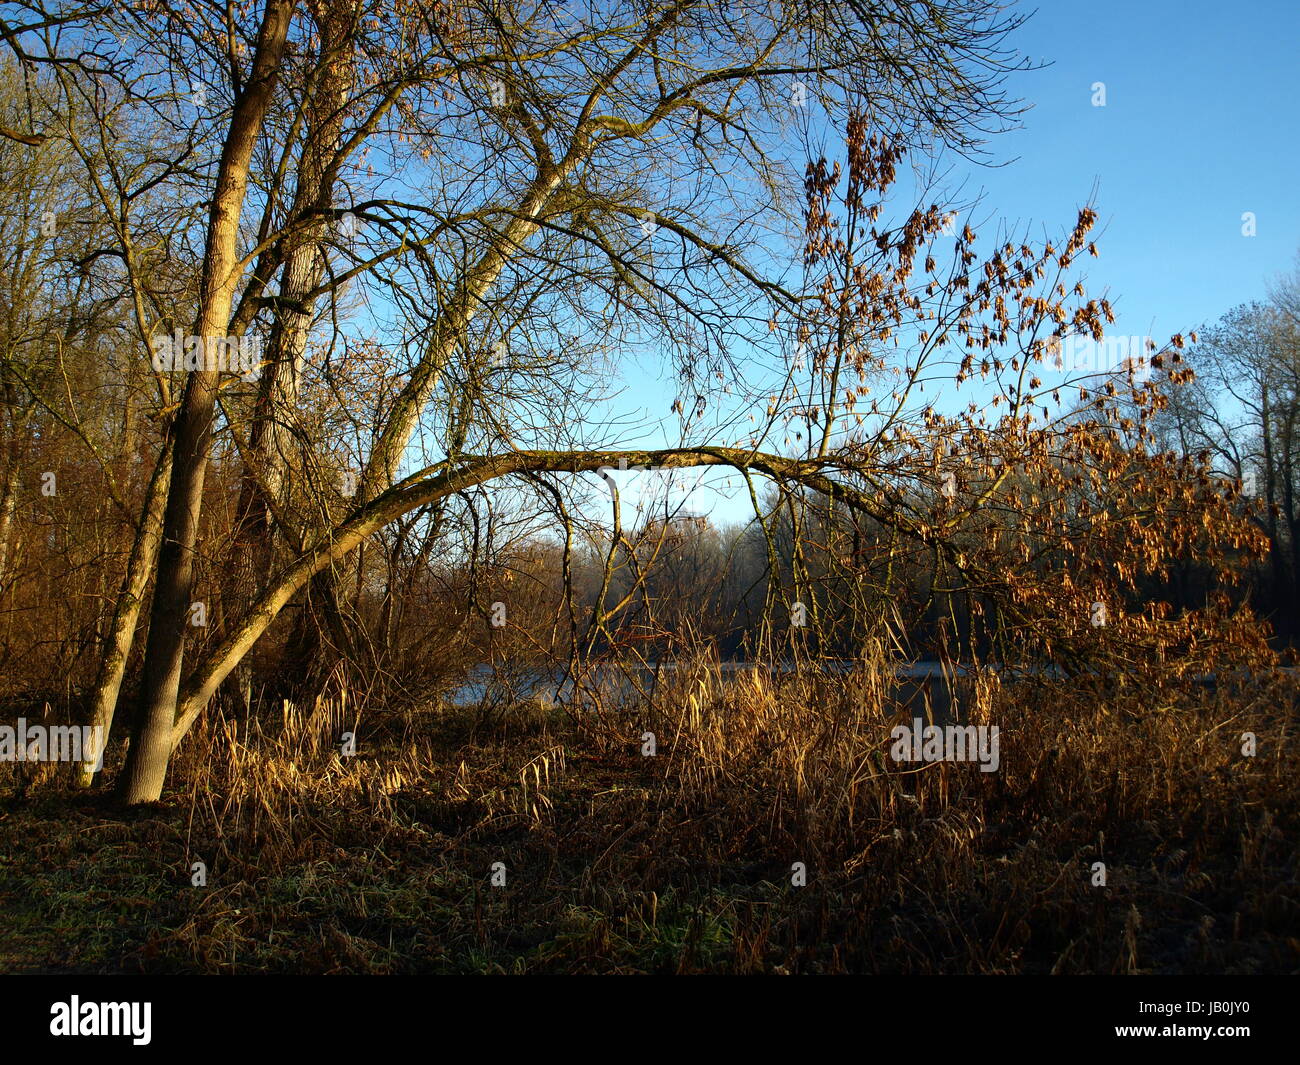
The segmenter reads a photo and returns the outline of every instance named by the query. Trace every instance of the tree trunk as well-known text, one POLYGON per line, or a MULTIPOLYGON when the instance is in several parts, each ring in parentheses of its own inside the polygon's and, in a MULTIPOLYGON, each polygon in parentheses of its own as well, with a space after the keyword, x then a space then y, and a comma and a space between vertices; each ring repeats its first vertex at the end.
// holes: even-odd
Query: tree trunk
MULTIPOLYGON (((341 4, 331 3, 318 18, 321 67, 304 103, 307 113, 291 218, 293 224, 278 253, 283 263, 277 307, 252 418, 233 536, 223 614, 239 618, 265 589, 273 561, 271 502, 287 503, 299 386, 316 304, 313 294, 326 276, 326 250, 334 226, 332 221, 344 120, 354 75, 353 50, 347 46, 352 24, 350 14, 341 4)), ((301 685, 317 664, 313 652, 306 657, 286 654, 283 666, 299 674, 295 679, 301 685)), ((301 620, 307 621, 310 613, 305 607, 301 620)))
POLYGON ((6 380, 4 391, 4 405, 8 409, 7 428, 3 460, 3 468, 0 472, 0 591, 4 587, 12 551, 13 529, 19 491, 21 460, 20 437, 26 422, 27 410, 20 412, 17 407, 17 391, 12 381, 6 380))
POLYGON ((109 738, 125 670, 134 640, 135 632, 145 593, 154 568, 162 533, 163 515, 172 462, 170 445, 165 441, 147 490, 141 525, 136 534, 93 688, 87 721, 97 732, 98 741, 93 750, 84 751, 85 759, 78 768, 78 785, 84 788, 91 785, 109 738))
POLYGON ((306 105, 309 109, 290 219, 293 224, 279 251, 283 266, 275 315, 249 433, 249 454, 245 457, 255 468, 259 478, 247 470, 242 480, 235 539, 250 542, 269 536, 269 515, 262 489, 279 498, 285 490, 293 437, 291 425, 298 399, 300 377, 317 300, 311 295, 325 278, 326 248, 332 228, 332 209, 340 159, 338 153, 351 78, 349 50, 343 48, 348 24, 346 18, 332 12, 321 27, 321 53, 325 59, 319 82, 306 105))
MULTIPOLYGON (((183 661, 185 627, 192 599, 194 554, 211 437, 218 372, 209 362, 201 369, 190 371, 174 432, 174 454, 142 682, 141 698, 123 779, 122 796, 127 805, 156 801, 161 795, 171 750, 183 661)), ((239 224, 248 184, 250 159, 267 113, 282 63, 294 5, 290 0, 269 0, 263 15, 251 77, 236 100, 217 176, 209 222, 196 334, 208 352, 210 338, 227 334, 234 294, 237 284, 239 224)))
POLYGON ((10 560, 13 522, 17 504, 19 481, 19 464, 15 453, 5 464, 5 468, 0 477, 0 590, 4 587, 10 560))

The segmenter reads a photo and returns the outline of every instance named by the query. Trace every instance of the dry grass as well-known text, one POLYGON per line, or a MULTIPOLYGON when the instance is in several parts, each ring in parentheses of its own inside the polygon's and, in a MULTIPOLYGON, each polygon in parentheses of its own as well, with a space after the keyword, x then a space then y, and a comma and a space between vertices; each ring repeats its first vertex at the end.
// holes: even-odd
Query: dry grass
POLYGON ((49 779, 4 802, 0 903, 21 915, 4 967, 189 971, 450 971, 1293 972, 1300 968, 1300 897, 1295 840, 1300 821, 1295 682, 1282 678, 1217 692, 1165 677, 1142 687, 1033 681, 1002 685, 989 673, 964 681, 958 693, 966 717, 1001 727, 1001 770, 983 774, 975 764, 900 765, 888 758, 890 722, 912 713, 897 701, 884 658, 870 655, 854 676, 743 674, 727 679, 705 654, 668 675, 652 700, 609 710, 600 729, 524 700, 503 716, 436 708, 357 717, 340 696, 242 727, 215 717, 188 738, 169 781, 168 801, 145 815, 122 815, 49 779), (337 737, 355 731, 357 756, 340 758, 337 737), (190 865, 207 863, 208 887, 190 887, 190 865), (1240 734, 1257 733, 1257 756, 1242 756, 1240 734), (1106 863, 1107 887, 1092 886, 1092 863, 1106 863), (642 733, 656 733, 657 756, 642 756, 642 733), (505 863, 506 886, 491 886, 494 862, 505 863), (807 867, 807 886, 791 884, 795 862, 807 867))

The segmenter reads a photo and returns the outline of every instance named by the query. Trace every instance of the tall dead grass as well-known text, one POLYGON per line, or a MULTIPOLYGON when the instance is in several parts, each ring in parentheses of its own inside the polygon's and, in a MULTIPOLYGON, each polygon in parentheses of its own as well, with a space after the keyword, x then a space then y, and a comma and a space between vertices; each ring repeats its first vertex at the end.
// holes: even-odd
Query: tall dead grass
POLYGON ((214 971, 413 971, 417 970, 1030 972, 1289 971, 1300 967, 1300 870, 1293 841, 1300 822, 1296 680, 1278 673, 1210 685, 1170 675, 1122 685, 1103 678, 1010 680, 985 669, 956 679, 952 702, 962 720, 1000 728, 1000 768, 984 774, 976 763, 895 763, 889 756, 891 726, 931 709, 901 690, 882 648, 869 647, 853 672, 728 670, 708 651, 678 662, 646 699, 633 695, 608 702, 599 726, 523 697, 505 717, 446 707, 359 714, 346 690, 245 723, 212 715, 187 738, 174 764, 169 803, 157 815, 175 826, 180 843, 168 860, 183 884, 191 859, 205 860, 222 889, 132 954, 137 963, 214 971), (508 890, 487 884, 495 861, 508 868, 508 890), (1241 753, 1247 731, 1258 737, 1255 756, 1241 753), (355 734, 355 756, 339 749, 344 732, 355 734), (642 754, 644 733, 655 733, 656 755, 642 754), (1095 884, 1097 863, 1106 865, 1106 886, 1095 884))

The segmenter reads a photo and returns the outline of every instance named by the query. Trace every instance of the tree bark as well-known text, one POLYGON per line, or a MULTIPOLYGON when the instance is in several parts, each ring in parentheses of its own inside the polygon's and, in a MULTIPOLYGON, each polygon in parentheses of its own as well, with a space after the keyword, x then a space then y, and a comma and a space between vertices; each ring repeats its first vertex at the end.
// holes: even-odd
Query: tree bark
POLYGON ((13 523, 17 505, 19 482, 19 464, 15 446, 6 450, 10 453, 3 472, 0 476, 0 590, 4 587, 10 560, 13 523))
MULTIPOLYGON (((156 801, 161 794, 172 747, 171 739, 182 672, 185 630, 193 592, 194 553, 211 438, 218 372, 210 363, 190 373, 174 429, 174 454, 142 682, 141 698, 123 779, 122 796, 127 805, 156 801)), ((208 351, 208 338, 225 335, 228 331, 237 277, 239 224, 248 184, 250 160, 269 108, 281 68, 294 6, 292 0, 268 0, 259 32, 251 75, 235 103, 219 167, 210 214, 196 333, 208 351)))
POLYGON ((170 480, 172 461, 170 444, 165 441, 147 490, 141 525, 136 534, 92 691, 87 721, 97 731, 98 744, 93 739, 94 749, 83 752, 85 759, 78 768, 78 785, 88 788, 93 782, 101 756, 108 743, 123 678, 134 640, 136 628, 148 583, 153 571, 161 538, 167 486, 170 480))
POLYGON ((4 587, 12 551, 13 528, 19 492, 21 463, 21 451, 20 440, 26 420, 27 411, 19 411, 17 407, 17 391, 12 381, 6 380, 4 391, 4 405, 8 410, 6 439, 4 443, 3 468, 0 472, 0 591, 4 587))
POLYGON ((324 278, 334 196, 340 162, 339 150, 353 73, 353 57, 349 42, 351 19, 341 4, 331 3, 319 18, 321 67, 303 105, 308 109, 291 213, 291 228, 277 253, 283 264, 274 321, 253 412, 232 542, 231 579, 226 599, 237 617, 265 587, 272 560, 271 508, 266 493, 283 503, 287 488, 290 450, 294 447, 291 426, 298 400, 300 379, 317 300, 312 296, 324 278))

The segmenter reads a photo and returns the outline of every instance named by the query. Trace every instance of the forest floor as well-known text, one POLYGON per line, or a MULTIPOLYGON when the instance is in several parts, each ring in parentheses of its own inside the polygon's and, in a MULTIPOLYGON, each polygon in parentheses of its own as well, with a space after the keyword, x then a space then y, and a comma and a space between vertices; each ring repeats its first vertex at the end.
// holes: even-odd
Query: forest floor
POLYGON ((660 713, 583 728, 560 711, 524 703, 505 713, 449 707, 366 715, 356 727, 357 754, 339 755, 339 708, 321 703, 292 729, 205 722, 184 742, 160 804, 123 811, 106 791, 76 792, 55 774, 6 765, 0 795, 0 971, 85 973, 744 972, 1124 972, 1300 972, 1300 787, 1295 700, 1272 691, 1234 702, 1193 693, 1140 717, 1101 697, 1071 716, 1049 690, 1002 703, 1000 771, 964 764, 903 765, 889 760, 889 722, 852 708, 850 685, 837 694, 755 693, 668 701, 660 713), (1248 727, 1259 735, 1257 755, 1243 757, 1238 737, 1248 727), (647 720, 658 731, 655 757, 641 753, 647 720))

